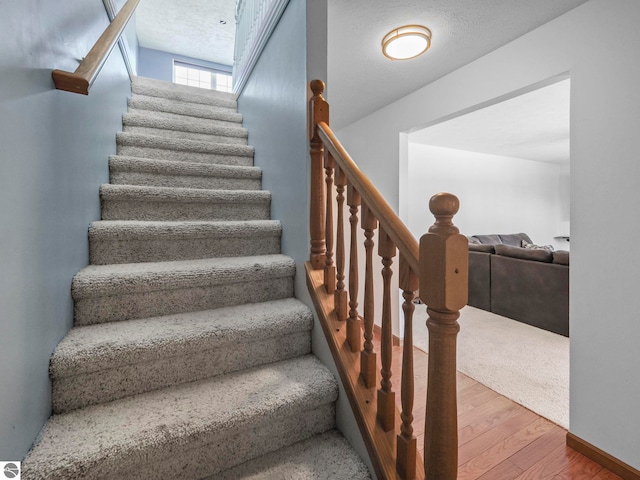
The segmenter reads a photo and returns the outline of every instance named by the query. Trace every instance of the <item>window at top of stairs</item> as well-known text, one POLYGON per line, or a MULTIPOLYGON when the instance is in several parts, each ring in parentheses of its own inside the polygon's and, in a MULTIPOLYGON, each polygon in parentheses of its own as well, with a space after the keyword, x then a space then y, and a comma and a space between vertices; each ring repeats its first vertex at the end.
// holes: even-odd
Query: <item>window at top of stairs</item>
POLYGON ((173 82, 177 84, 192 86, 207 89, 211 89, 226 92, 231 92, 232 86, 232 78, 230 74, 216 71, 205 67, 174 61, 174 65, 173 74, 174 78, 173 82))

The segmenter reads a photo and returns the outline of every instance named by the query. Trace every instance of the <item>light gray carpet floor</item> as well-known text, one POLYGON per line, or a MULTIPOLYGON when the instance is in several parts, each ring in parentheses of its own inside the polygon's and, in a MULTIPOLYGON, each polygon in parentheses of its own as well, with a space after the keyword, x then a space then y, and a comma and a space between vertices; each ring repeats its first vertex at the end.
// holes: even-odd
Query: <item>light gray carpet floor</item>
MULTIPOLYGON (((565 428, 569 428, 569 338, 559 335, 466 305, 461 311, 457 353, 458 370, 486 386, 565 428)), ((428 353, 428 332, 424 321, 415 321, 414 326, 414 345, 428 353)))

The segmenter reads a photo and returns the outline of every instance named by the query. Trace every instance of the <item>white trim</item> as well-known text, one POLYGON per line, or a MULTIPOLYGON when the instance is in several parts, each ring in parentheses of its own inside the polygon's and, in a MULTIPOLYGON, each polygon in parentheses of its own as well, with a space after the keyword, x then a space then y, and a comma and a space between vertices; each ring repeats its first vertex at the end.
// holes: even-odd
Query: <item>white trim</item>
MULTIPOLYGON (((118 42, 119 47, 130 79, 136 76, 136 72, 132 64, 131 59, 130 48, 127 40, 125 36, 121 35, 118 42)), ((116 0, 103 0, 104 5, 110 22, 114 19, 119 9, 116 3, 116 0)))
POLYGON ((233 94, 240 95, 267 42, 279 21, 287 5, 290 0, 238 0, 236 8, 236 33, 233 76, 233 94))

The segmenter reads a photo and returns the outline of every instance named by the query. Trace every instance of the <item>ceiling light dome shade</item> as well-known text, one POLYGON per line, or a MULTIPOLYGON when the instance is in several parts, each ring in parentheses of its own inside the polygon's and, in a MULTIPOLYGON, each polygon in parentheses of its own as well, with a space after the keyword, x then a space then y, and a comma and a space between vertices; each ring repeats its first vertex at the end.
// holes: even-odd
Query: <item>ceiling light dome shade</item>
POLYGON ((425 52, 430 48, 432 35, 429 28, 419 25, 407 25, 395 29, 385 35, 382 41, 382 50, 384 55, 391 60, 404 60, 414 58, 425 52))

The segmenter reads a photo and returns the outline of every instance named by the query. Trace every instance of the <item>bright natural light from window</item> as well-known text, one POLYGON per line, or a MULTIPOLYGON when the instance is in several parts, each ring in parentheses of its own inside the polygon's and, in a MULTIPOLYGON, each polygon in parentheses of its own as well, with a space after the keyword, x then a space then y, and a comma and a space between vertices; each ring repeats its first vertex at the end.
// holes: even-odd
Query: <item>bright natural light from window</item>
POLYGON ((232 79, 231 75, 217 73, 215 74, 216 82, 216 90, 226 92, 232 92, 232 79))
POLYGON ((201 68, 196 66, 188 66, 174 62, 174 83, 184 85, 207 89, 212 89, 224 92, 232 92, 232 78, 229 74, 213 72, 205 68, 201 68))

